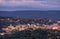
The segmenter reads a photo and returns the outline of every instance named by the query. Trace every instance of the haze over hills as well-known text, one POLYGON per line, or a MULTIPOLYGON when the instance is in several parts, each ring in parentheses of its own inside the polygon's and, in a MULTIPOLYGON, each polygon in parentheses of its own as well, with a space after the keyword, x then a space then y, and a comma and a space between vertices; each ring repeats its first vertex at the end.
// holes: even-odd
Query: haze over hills
POLYGON ((0 11, 0 16, 9 16, 10 18, 10 16, 14 17, 18 16, 24 18, 48 18, 46 17, 56 19, 60 19, 60 11, 59 10, 55 10, 45 11, 33 10, 27 10, 25 11, 0 11))

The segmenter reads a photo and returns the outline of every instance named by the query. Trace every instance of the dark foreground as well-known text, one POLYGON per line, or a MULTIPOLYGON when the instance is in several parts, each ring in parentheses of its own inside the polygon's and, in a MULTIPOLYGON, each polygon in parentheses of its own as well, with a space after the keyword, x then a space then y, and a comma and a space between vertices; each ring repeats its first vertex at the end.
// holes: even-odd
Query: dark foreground
POLYGON ((37 29, 35 30, 31 30, 33 31, 28 30, 18 31, 13 31, 12 34, 0 35, 0 39, 60 39, 60 31, 54 30, 47 30, 37 29))

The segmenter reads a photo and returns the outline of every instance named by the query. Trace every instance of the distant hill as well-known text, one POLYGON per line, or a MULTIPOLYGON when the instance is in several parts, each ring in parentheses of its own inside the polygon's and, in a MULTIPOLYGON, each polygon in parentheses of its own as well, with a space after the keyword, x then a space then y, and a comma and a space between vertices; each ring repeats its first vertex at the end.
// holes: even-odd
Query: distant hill
POLYGON ((9 16, 16 17, 17 16, 25 18, 48 18, 46 17, 50 18, 55 19, 60 19, 60 11, 58 10, 53 10, 45 11, 33 10, 26 10, 24 11, 0 11, 0 16, 7 16, 11 17, 9 16))

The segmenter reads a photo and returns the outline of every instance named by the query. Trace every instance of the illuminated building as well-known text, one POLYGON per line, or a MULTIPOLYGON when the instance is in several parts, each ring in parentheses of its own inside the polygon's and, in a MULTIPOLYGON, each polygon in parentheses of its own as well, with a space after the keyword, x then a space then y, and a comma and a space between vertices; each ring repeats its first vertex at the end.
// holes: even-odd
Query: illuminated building
POLYGON ((10 26, 7 27, 10 28, 12 30, 16 29, 15 28, 11 23, 10 26))

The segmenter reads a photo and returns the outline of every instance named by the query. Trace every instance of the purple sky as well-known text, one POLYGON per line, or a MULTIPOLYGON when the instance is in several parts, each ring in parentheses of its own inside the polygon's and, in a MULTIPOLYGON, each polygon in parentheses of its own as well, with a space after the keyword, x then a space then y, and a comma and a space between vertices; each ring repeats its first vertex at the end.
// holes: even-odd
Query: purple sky
POLYGON ((0 11, 8 11, 21 10, 60 10, 60 0, 0 0, 0 11))

